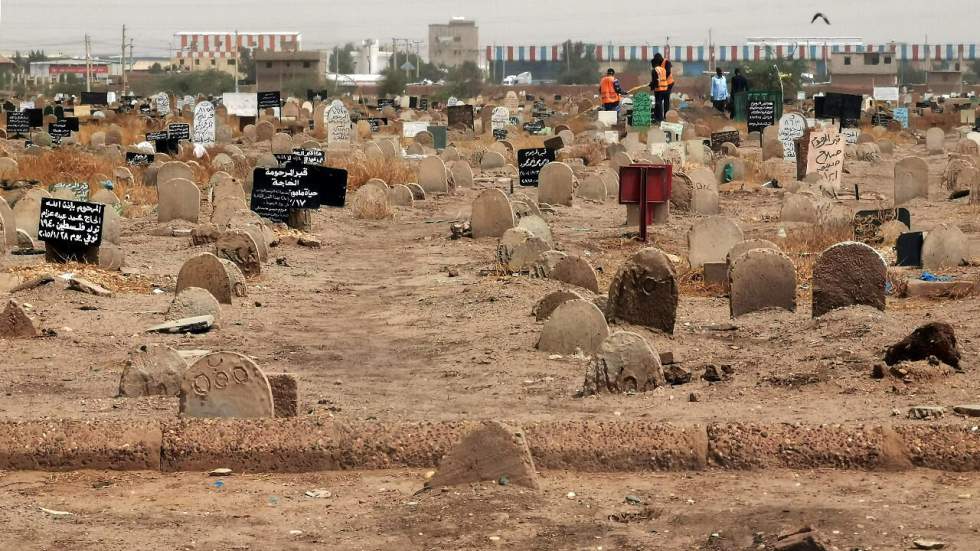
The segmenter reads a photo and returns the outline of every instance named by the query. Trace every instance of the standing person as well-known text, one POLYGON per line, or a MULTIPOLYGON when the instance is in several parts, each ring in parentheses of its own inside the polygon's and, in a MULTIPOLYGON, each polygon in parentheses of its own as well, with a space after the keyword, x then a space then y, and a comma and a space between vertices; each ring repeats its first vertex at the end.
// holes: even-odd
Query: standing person
POLYGON ((720 112, 724 113, 726 109, 729 97, 727 82, 720 67, 716 69, 716 75, 711 80, 711 101, 715 108, 720 112))
POLYGON ((732 79, 732 88, 731 93, 732 99, 729 103, 730 118, 735 120, 735 103, 734 98, 738 93, 748 91, 749 89, 749 83, 745 76, 741 74, 741 69, 735 67, 734 72, 734 76, 732 79))
POLYGON ((600 84, 600 99, 603 111, 619 111, 620 106, 621 96, 625 94, 621 88, 619 80, 615 76, 615 70, 610 67, 607 71, 606 76, 601 79, 600 84))
POLYGON ((650 89, 654 94, 654 122, 658 123, 663 121, 666 113, 669 108, 669 83, 663 58, 661 54, 657 53, 651 61, 652 68, 651 75, 650 89))
MULTIPOLYGON (((672 64, 669 59, 663 58, 659 65, 664 68, 666 76, 667 90, 666 102, 664 108, 664 114, 671 109, 670 98, 674 85, 674 78, 672 72, 672 64)), ((669 56, 669 46, 667 49, 667 53, 669 56)))

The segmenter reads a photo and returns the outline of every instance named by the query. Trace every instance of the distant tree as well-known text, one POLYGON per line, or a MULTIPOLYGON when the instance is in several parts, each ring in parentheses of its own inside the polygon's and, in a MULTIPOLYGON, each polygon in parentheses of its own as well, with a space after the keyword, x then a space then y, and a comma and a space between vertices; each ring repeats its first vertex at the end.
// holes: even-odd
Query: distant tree
POLYGON ((297 76, 282 83, 281 91, 284 96, 292 96, 300 98, 306 98, 307 90, 312 90, 319 91, 326 90, 329 96, 334 96, 336 91, 337 85, 330 81, 324 82, 321 78, 314 75, 297 76))
POLYGON ((382 71, 383 78, 380 83, 379 88, 379 93, 383 95, 398 95, 404 92, 407 83, 403 71, 389 67, 382 71))
POLYGON ((357 50, 353 43, 348 42, 342 47, 335 47, 330 53, 328 67, 328 71, 343 74, 354 74, 356 72, 352 55, 357 50))
POLYGON ((561 46, 562 60, 562 68, 558 78, 559 84, 595 84, 598 80, 600 72, 599 63, 595 58, 595 53, 592 48, 588 48, 584 43, 567 41, 561 46))
POLYGON ((162 66, 159 62, 154 62, 150 67, 148 71, 151 74, 158 74, 164 72, 164 70, 162 66))
POLYGON ((185 73, 164 73, 151 78, 144 79, 141 83, 141 87, 135 91, 143 95, 148 95, 156 91, 164 91, 173 93, 180 96, 201 94, 208 95, 218 95, 234 89, 234 77, 227 73, 211 69, 207 71, 197 71, 185 73))
POLYGON ((466 61, 462 65, 450 69, 446 77, 446 86, 449 93, 459 98, 470 98, 479 95, 482 90, 483 84, 483 73, 475 63, 471 61, 466 61))
MULTIPOLYGON (((414 53, 399 54, 399 63, 404 64, 403 58, 412 65, 418 67, 418 80, 426 79, 437 82, 447 77, 448 69, 440 67, 434 64, 426 62, 414 53)), ((414 71, 409 74, 409 80, 413 81, 417 80, 414 71)))
POLYGON ((799 59, 770 59, 749 62, 741 65, 752 90, 773 91, 783 90, 784 98, 795 98, 798 91, 802 91, 802 74, 807 71, 806 61, 799 59))

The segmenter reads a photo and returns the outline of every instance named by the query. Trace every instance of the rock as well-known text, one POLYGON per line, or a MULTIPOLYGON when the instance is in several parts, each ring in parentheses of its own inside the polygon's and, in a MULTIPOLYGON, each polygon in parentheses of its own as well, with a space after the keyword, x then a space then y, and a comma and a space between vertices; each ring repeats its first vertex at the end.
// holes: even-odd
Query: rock
POLYGON ((959 405, 953 407, 953 411, 958 414, 967 416, 972 417, 980 417, 980 404, 973 404, 971 405, 959 405))
POLYGON ((909 408, 908 414, 908 418, 915 420, 924 420, 937 419, 943 417, 945 413, 945 409, 943 407, 935 406, 913 406, 909 408))
POLYGON ((27 315, 22 306, 14 300, 9 300, 5 309, 0 315, 0 337, 9 339, 16 338, 32 338, 38 336, 38 330, 33 321, 27 315))
POLYGON ((609 289, 609 306, 607 312, 610 320, 620 320, 660 330, 672 335, 675 323, 678 298, 678 286, 673 265, 664 253, 658 249, 650 247, 642 249, 627 260, 615 275, 609 289))
POLYGON ((181 383, 179 395, 180 415, 191 417, 234 417, 249 418, 274 416, 274 403, 269 381, 260 368, 251 360, 243 355, 231 352, 213 352, 195 361, 185 372, 181 383))
POLYGON ((908 336, 886 350, 885 359, 886 364, 890 366, 905 361, 919 361, 934 356, 954 369, 958 369, 961 356, 960 350, 958 348, 953 327, 947 323, 937 322, 932 322, 919 327, 908 336))
POLYGON ((172 301, 164 319, 168 321, 203 316, 211 316, 217 326, 220 322, 220 305, 216 298, 207 290, 196 287, 188 287, 177 293, 172 301))
POLYGON ((812 317, 819 317, 835 309, 855 305, 869 306, 884 311, 885 305, 886 263, 879 253, 867 245, 855 242, 842 242, 827 248, 815 262, 812 283, 812 317))
POLYGON ((495 421, 482 421, 479 425, 464 436, 462 440, 451 448, 448 454, 442 458, 436 473, 425 485, 434 488, 492 481, 496 482, 506 478, 508 484, 534 489, 538 488, 536 473, 532 457, 523 432, 519 427, 511 427, 495 421))
POLYGON ((562 289, 563 290, 554 291, 546 295, 536 303, 532 311, 537 321, 543 321, 547 319, 558 306, 570 300, 585 300, 583 297, 574 291, 562 289))
POLYGON ((82 278, 73 277, 68 280, 68 289, 77 291, 102 297, 112 297, 112 292, 105 288, 99 285, 82 278))
POLYGON ((772 551, 831 551, 828 547, 818 539, 820 537, 814 532, 807 532, 790 535, 785 537, 776 542, 772 551))
POLYGON ((658 355, 641 336, 631 332, 619 331, 604 339, 587 368, 583 390, 583 395, 591 395, 605 392, 614 393, 644 392, 666 384, 664 373, 658 355))
POLYGON ((780 308, 792 312, 796 312, 796 290, 797 284, 795 267, 791 260, 779 251, 770 249, 753 249, 739 256, 734 262, 728 272, 730 293, 730 313, 733 318, 749 313, 770 308, 780 308))
POLYGON ((918 540, 913 540, 913 544, 917 549, 930 550, 942 549, 945 548, 946 543, 937 540, 917 539, 918 540))
POLYGON ((120 378, 118 397, 137 397, 154 395, 169 396, 176 396, 179 392, 180 382, 186 367, 186 363, 176 350, 162 344, 148 344, 131 351, 126 365, 120 378))
POLYGON ((584 300, 569 300, 558 306, 544 324, 541 336, 537 344, 537 348, 544 352, 559 354, 572 354, 579 350, 588 355, 592 354, 608 335, 608 326, 601 311, 593 304, 584 300))
POLYGON ((730 379, 734 371, 731 365, 724 364, 720 366, 713 364, 709 364, 705 366, 704 372, 702 375, 702 379, 709 382, 722 382, 730 379))
POLYGON ((146 332, 173 333, 171 334, 188 333, 203 333, 209 331, 213 326, 214 322, 214 318, 208 315, 186 318, 170 321, 150 327, 146 332))
POLYGON ((691 371, 680 364, 675 363, 673 364, 664 365, 663 369, 666 382, 672 385, 688 384, 692 379, 692 375, 691 371))
MULTIPOLYGON (((220 229, 214 224, 206 223, 208 224, 201 224, 191 229, 191 234, 190 234, 192 243, 194 246, 198 246, 213 243, 217 241, 221 234, 220 229)), ((168 229, 167 235, 173 236, 173 230, 168 229)))
POLYGON ((558 262, 551 271, 548 277, 560 281, 587 289, 594 293, 598 293, 598 281, 596 273, 592 266, 582 257, 567 255, 558 262))

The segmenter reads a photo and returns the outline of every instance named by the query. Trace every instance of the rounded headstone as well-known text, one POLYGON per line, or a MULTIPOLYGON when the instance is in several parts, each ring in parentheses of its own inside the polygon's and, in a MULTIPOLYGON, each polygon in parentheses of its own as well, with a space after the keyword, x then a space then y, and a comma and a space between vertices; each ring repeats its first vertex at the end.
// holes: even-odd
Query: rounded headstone
POLYGON ((505 231, 515 226, 513 209, 506 195, 500 189, 489 189, 480 193, 474 201, 472 207, 471 220, 470 224, 474 238, 491 237, 502 237, 505 231))
POLYGON ((266 376, 253 361, 244 355, 231 352, 215 352, 206 355, 194 362, 185 372, 180 386, 179 401, 181 415, 191 417, 222 417, 243 418, 274 417, 274 404, 270 385, 266 376))
POLYGON ((730 301, 730 313, 733 318, 753 312, 770 308, 781 308, 792 312, 796 311, 796 276, 795 267, 790 259, 777 250, 758 248, 749 250, 736 258, 729 269, 730 301))
POLYGON ((215 245, 215 255, 220 259, 228 260, 236 264, 246 277, 257 276, 261 271, 261 259, 258 246, 251 234, 242 229, 231 229, 221 233, 215 245))
POLYGON ((511 228, 505 231, 498 246, 497 255, 498 262, 509 272, 524 272, 529 270, 536 262, 539 256, 550 248, 545 241, 523 228, 511 228))
POLYGON ((165 319, 169 321, 187 318, 209 315, 213 317, 216 325, 220 324, 220 305, 215 297, 205 289, 194 287, 188 287, 177 293, 165 315, 165 319))
POLYGON ((548 277, 560 281, 587 289, 594 293, 598 293, 598 281, 596 273, 594 269, 588 261, 581 257, 572 255, 567 255, 559 261, 551 271, 548 277))
POLYGON ((576 194, 584 199, 597 202, 604 202, 608 196, 604 180, 597 174, 593 174, 586 177, 576 192, 576 194))
POLYGON ((206 290, 222 304, 232 304, 232 296, 243 296, 233 287, 236 283, 236 278, 229 274, 224 265, 218 257, 210 253, 202 253, 185 261, 178 274, 176 291, 178 295, 182 290, 192 287, 198 287, 206 290))
POLYGON ((927 161, 917 157, 909 157, 899 161, 894 168, 894 194, 895 206, 901 205, 917 197, 928 198, 928 178, 929 174, 927 161))
POLYGON ((407 186, 400 184, 395 184, 388 192, 392 205, 399 206, 412 207, 414 203, 413 195, 411 191, 407 186))
POLYGON ((816 204, 812 198, 806 195, 800 194, 788 193, 784 197, 780 213, 780 220, 783 222, 796 222, 817 223, 817 208, 816 204))
POLYGON ((593 303, 578 299, 566 301, 556 308, 545 322, 537 347, 541 351, 558 354, 573 354, 580 350, 584 353, 590 355, 598 349, 602 342, 608 335, 608 326, 602 313, 593 303))
POLYGON ((379 220, 387 218, 392 214, 391 203, 386 184, 383 188, 376 184, 374 185, 363 185, 354 193, 354 197, 351 201, 351 209, 355 218, 374 220, 379 220))
POLYGON ((438 156, 428 156, 419 163, 419 185, 428 193, 448 193, 448 175, 445 163, 438 156))
POLYGON ((967 237, 957 226, 950 224, 944 224, 927 232, 921 251, 923 269, 936 271, 945 268, 960 266, 968 260, 969 244, 967 237))
POLYGON ((812 282, 812 317, 819 317, 835 309, 856 305, 870 306, 883 311, 885 306, 886 263, 878 252, 866 244, 855 242, 842 242, 827 248, 817 260, 814 266, 812 282))
POLYGON ((664 253, 656 248, 649 247, 641 250, 629 258, 617 272, 609 288, 608 313, 610 320, 620 320, 660 330, 671 335, 674 329, 678 299, 678 287, 674 266, 664 253))
POLYGON ((561 290, 550 292, 537 302, 531 312, 535 317, 537 321, 544 321, 549 317, 558 306, 570 300, 585 300, 581 295, 571 290, 561 289, 561 290))
POLYGON ((193 182, 183 178, 175 178, 163 181, 158 184, 158 222, 162 223, 174 220, 184 220, 189 222, 198 223, 200 211, 200 190, 193 182))
POLYGON ((737 243, 743 240, 743 235, 741 230, 734 221, 726 217, 714 216, 700 221, 694 224, 688 234, 689 260, 692 269, 700 268, 705 263, 725 262, 729 250, 737 243))
POLYGON ((604 392, 618 393, 644 392, 667 384, 659 356, 643 337, 635 333, 624 331, 618 331, 604 339, 587 369, 584 391, 586 395, 604 392))
POLYGON ((562 162, 550 162, 541 169, 539 176, 538 198, 539 202, 551 205, 562 205, 571 206, 575 183, 574 173, 568 165, 562 162))

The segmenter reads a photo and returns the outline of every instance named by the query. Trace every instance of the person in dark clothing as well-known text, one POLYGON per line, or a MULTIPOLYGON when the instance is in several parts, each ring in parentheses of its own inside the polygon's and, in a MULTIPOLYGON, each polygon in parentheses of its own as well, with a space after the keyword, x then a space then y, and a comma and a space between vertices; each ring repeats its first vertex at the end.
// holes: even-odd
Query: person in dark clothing
POLYGON ((731 100, 729 103, 730 118, 735 119, 735 96, 740 92, 744 92, 749 90, 749 83, 745 76, 741 72, 740 68, 734 68, 734 75, 731 81, 731 100))
POLYGON ((654 94, 654 109, 653 118, 656 123, 662 122, 669 108, 670 86, 665 65, 664 60, 661 54, 657 53, 651 61, 652 68, 651 75, 650 89, 654 94))

